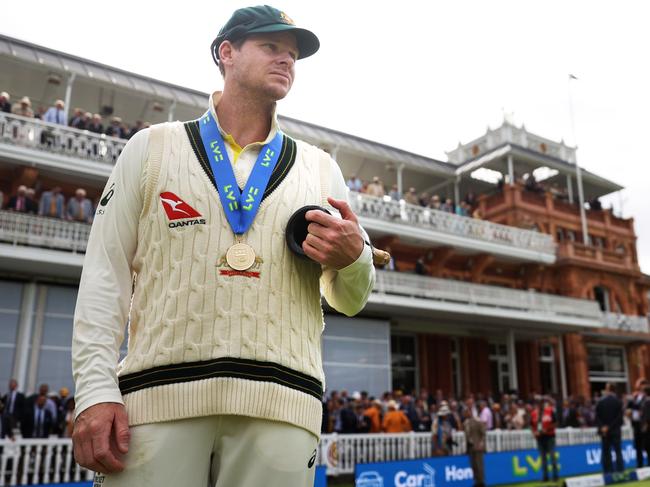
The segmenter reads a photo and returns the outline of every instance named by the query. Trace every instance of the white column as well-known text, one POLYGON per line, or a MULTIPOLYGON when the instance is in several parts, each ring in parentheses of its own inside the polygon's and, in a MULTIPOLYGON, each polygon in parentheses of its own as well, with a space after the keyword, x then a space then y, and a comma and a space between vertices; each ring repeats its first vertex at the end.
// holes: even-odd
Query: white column
POLYGON ((513 159, 512 155, 509 154, 507 158, 508 173, 509 181, 510 186, 514 186, 515 183, 514 178, 514 168, 513 159))
POLYGON ((564 352, 563 335, 559 335, 559 342, 558 348, 559 356, 560 374, 561 392, 563 399, 568 397, 566 374, 565 356, 564 352))
POLYGON ((507 340, 507 344, 509 376, 509 384, 511 390, 518 390, 518 382, 516 362, 516 356, 515 341, 514 330, 510 329, 508 332, 507 340))
POLYGON ((34 323, 31 348, 31 353, 29 357, 29 366, 26 383, 25 391, 29 393, 36 390, 37 384, 36 385, 37 378, 38 364, 40 356, 40 350, 42 342, 44 323, 44 317, 47 295, 47 285, 39 285, 38 294, 34 315, 34 323))
POLYGON ((173 122, 174 120, 176 104, 176 100, 174 99, 171 104, 169 109, 168 116, 168 122, 173 122))
POLYGON ((574 202, 573 187, 572 179, 570 174, 566 174, 567 184, 567 190, 569 202, 572 203, 574 202))
POLYGON ((581 169, 578 163, 576 163, 576 175, 578 190, 578 195, 579 201, 581 222, 583 237, 583 241, 584 245, 588 245, 588 230, 586 214, 584 196, 583 186, 581 173, 581 169))
POLYGON ((72 86, 76 77, 76 73, 72 72, 69 77, 67 82, 64 103, 65 105, 66 121, 70 112, 70 108, 71 96, 72 86))
POLYGON ((37 285, 33 282, 23 285, 23 291, 15 354, 14 367, 12 376, 17 380, 21 389, 24 389, 26 384, 30 340, 32 332, 32 327, 37 291, 37 285))

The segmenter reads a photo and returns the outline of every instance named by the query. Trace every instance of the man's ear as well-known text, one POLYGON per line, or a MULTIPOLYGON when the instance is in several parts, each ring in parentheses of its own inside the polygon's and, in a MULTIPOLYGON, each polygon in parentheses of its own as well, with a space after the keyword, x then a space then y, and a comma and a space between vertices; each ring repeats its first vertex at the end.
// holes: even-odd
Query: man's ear
POLYGON ((219 62, 225 65, 231 65, 233 55, 234 47, 230 41, 226 40, 220 44, 219 49, 219 62))

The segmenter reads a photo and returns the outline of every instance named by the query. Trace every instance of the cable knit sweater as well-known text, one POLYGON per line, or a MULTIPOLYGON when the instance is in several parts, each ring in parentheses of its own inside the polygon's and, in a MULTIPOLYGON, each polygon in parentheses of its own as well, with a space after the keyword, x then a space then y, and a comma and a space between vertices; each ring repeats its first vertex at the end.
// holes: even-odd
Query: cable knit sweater
MULTIPOLYGON (((325 154, 317 148, 285 136, 282 154, 256 217, 243 239, 257 252, 254 267, 242 272, 231 269, 223 256, 236 239, 223 213, 214 181, 194 123, 175 122, 138 133, 126 147, 105 189, 91 233, 77 303, 73 344, 73 367, 77 388, 77 414, 98 402, 124 402, 131 425, 217 414, 236 414, 287 422, 319 435, 322 410, 320 399, 324 386, 320 339, 324 324, 320 301, 321 289, 332 306, 349 315, 357 313, 365 304, 374 282, 370 251, 366 246, 357 261, 338 272, 295 257, 287 248, 283 232, 292 213, 306 204, 322 204, 322 187, 331 187, 333 197, 345 197, 345 185, 337 165, 331 159, 328 184, 322 185, 320 165, 325 154), (129 321, 128 353, 118 367, 116 362, 128 315, 129 321)), ((245 147, 233 167, 240 188, 244 186, 262 143, 245 147)), ((267 141, 276 133, 275 121, 267 141)))

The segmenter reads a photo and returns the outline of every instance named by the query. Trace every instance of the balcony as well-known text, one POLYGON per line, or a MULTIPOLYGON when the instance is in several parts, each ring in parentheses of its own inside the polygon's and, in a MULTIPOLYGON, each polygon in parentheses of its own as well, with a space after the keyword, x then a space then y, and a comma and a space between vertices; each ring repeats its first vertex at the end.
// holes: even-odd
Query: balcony
POLYGON ((627 331, 641 333, 646 333, 650 332, 648 318, 643 316, 634 316, 608 312, 603 314, 604 320, 604 327, 614 330, 621 331, 627 331))
POLYGON ((353 211, 358 215, 361 223, 370 233, 399 235, 401 239, 409 239, 434 245, 452 246, 470 252, 491 253, 510 259, 519 259, 551 264, 555 262, 556 246, 550 235, 440 211, 409 204, 404 201, 389 200, 359 193, 351 192, 350 198, 353 211))
POLYGON ((47 123, 40 120, 0 112, 0 155, 3 159, 21 164, 46 167, 69 173, 77 169, 86 174, 92 174, 104 180, 108 178, 115 162, 126 144, 125 140, 61 125, 47 123))
POLYGON ((368 306, 386 309, 402 307, 429 318, 433 312, 441 316, 452 315, 463 317, 474 322, 480 317, 481 323, 506 324, 527 324, 540 329, 554 328, 567 331, 604 326, 604 318, 596 301, 563 297, 529 290, 519 290, 496 286, 476 284, 448 279, 443 279, 398 272, 377 271, 376 285, 368 306))

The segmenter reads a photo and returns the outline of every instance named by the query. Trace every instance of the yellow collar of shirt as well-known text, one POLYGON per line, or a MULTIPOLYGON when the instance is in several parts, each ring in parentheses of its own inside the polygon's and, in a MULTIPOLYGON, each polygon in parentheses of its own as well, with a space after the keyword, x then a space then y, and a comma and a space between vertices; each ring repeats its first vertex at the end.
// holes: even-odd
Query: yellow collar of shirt
POLYGON ((260 148, 272 140, 279 128, 277 118, 275 105, 273 111, 271 127, 269 133, 264 141, 251 143, 242 148, 234 139, 231 134, 226 133, 221 127, 218 119, 215 107, 216 107, 222 94, 220 91, 214 91, 209 98, 209 109, 226 144, 227 143, 233 152, 233 159, 232 164, 236 163, 242 151, 251 148, 260 148))

